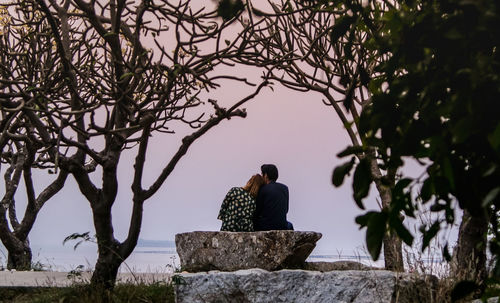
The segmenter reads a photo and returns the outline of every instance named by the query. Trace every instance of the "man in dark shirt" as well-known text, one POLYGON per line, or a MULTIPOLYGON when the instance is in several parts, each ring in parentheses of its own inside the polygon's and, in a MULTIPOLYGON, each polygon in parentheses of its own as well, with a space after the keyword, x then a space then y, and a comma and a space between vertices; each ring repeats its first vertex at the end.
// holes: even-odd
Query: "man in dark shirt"
POLYGON ((286 217, 289 205, 289 193, 288 188, 286 185, 276 182, 278 175, 278 170, 276 166, 272 164, 263 164, 261 168, 262 175, 266 183, 260 189, 256 201, 256 210, 254 220, 254 228, 256 231, 275 230, 293 230, 292 224, 288 222, 286 217))

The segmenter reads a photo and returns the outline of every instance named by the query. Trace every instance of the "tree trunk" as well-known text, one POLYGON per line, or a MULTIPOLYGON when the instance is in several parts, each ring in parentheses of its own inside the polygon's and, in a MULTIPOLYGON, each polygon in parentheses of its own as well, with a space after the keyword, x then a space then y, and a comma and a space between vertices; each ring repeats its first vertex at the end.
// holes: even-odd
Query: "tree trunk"
POLYGON ((481 214, 474 216, 470 214, 467 210, 464 210, 458 236, 457 244, 454 250, 451 268, 451 275, 455 277, 459 280, 467 280, 482 284, 485 280, 487 276, 486 265, 486 250, 488 223, 488 220, 485 214, 481 214))
POLYGON ((32 263, 32 253, 29 241, 27 237, 24 241, 18 238, 15 233, 11 231, 8 225, 8 221, 5 214, 5 210, 0 211, 0 238, 6 249, 8 253, 7 262, 7 269, 24 270, 30 270, 32 263))
MULTIPOLYGON (((404 267, 402 247, 402 241, 396 234, 392 233, 386 233, 383 240, 383 248, 385 265, 385 269, 388 270, 400 272, 404 272, 404 267)), ((380 183, 382 182, 375 182, 378 191, 380 196, 383 208, 388 208, 392 200, 392 190, 387 186, 380 183)))
POLYGON ((396 235, 391 233, 386 235, 383 240, 383 246, 385 265, 385 269, 388 270, 402 272, 404 271, 404 267, 402 249, 402 242, 400 238, 396 235))
POLYGON ((92 208, 94 220, 94 226, 96 230, 96 234, 98 249, 98 259, 91 280, 92 286, 98 289, 112 289, 114 286, 119 267, 124 260, 120 254, 120 244, 114 237, 114 233, 112 224, 111 205, 110 203, 106 203, 104 199, 94 204, 93 203, 92 208))
POLYGON ((109 249, 104 252, 100 252, 98 258, 95 269, 91 278, 91 285, 96 288, 102 290, 108 290, 113 289, 115 284, 119 268, 123 260, 119 256, 116 252, 109 249))
POLYGON ((19 241, 14 241, 15 245, 10 246, 6 247, 8 252, 8 256, 7 269, 14 269, 19 271, 30 270, 32 263, 32 253, 28 239, 23 242, 19 241))

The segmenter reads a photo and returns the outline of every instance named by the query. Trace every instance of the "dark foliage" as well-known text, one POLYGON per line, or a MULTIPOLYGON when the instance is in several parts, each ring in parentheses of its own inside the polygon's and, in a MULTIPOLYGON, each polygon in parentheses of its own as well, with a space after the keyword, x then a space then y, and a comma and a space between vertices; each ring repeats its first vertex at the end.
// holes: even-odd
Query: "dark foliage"
MULTIPOLYGON (((408 215, 415 213, 418 200, 429 204, 431 211, 442 214, 429 226, 422 226, 420 230, 423 236, 423 249, 427 246, 443 225, 455 222, 456 201, 459 208, 466 210, 474 217, 490 218, 493 236, 489 242, 492 255, 497 259, 500 253, 498 242, 498 210, 500 206, 500 99, 500 7, 497 1, 452 1, 397 1, 380 15, 369 14, 378 5, 376 1, 365 7, 347 3, 362 21, 363 26, 379 28, 378 33, 366 41, 365 47, 379 49, 385 60, 375 67, 380 76, 371 81, 370 88, 373 95, 372 103, 364 110, 360 118, 360 131, 371 145, 376 146, 380 165, 387 169, 402 167, 405 157, 414 158, 426 167, 426 175, 416 179, 406 179, 398 191, 393 191, 393 209, 387 213, 387 225, 380 222, 385 213, 370 213, 357 221, 368 227, 370 241, 381 242, 380 233, 386 233, 386 227, 397 231, 400 237, 410 239, 408 231, 398 223, 399 212, 404 212, 408 215), (413 187, 420 191, 416 199, 409 193, 413 187), (369 229, 375 223, 382 224, 385 228, 369 229)), ((355 170, 359 177, 355 179, 353 185, 355 196, 364 197, 368 174, 359 172, 359 166, 355 170)), ((369 248, 372 255, 377 253, 379 244, 372 244, 369 248)), ((492 275, 498 278, 500 270, 497 262, 492 275)), ((482 245, 479 238, 477 245, 482 245)))

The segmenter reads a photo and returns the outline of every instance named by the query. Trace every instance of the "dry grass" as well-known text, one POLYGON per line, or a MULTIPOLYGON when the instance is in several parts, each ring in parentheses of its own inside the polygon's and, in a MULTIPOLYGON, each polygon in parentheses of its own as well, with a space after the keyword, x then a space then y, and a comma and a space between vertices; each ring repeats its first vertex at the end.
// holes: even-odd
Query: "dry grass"
POLYGON ((52 302, 63 303, 67 302, 76 303, 111 303, 134 302, 141 302, 145 303, 162 302, 171 303, 175 302, 173 284, 157 283, 151 284, 118 284, 113 291, 100 291, 90 287, 88 284, 76 284, 72 286, 60 288, 46 287, 10 287, 0 288, 0 302, 25 303, 47 303, 52 302))

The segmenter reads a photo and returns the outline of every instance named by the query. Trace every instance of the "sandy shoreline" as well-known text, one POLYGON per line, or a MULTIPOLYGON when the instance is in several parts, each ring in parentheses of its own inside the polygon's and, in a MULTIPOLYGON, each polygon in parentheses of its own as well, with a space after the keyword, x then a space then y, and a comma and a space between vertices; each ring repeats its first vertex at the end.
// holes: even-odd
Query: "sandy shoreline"
MULTIPOLYGON (((91 273, 87 272, 83 272, 79 275, 73 275, 67 272, 43 271, 0 271, 0 287, 63 287, 72 285, 76 283, 86 283, 90 281, 91 273)), ((117 283, 135 283, 133 284, 143 283, 148 284, 160 282, 169 282, 171 278, 172 274, 168 273, 118 273, 117 283)))

